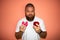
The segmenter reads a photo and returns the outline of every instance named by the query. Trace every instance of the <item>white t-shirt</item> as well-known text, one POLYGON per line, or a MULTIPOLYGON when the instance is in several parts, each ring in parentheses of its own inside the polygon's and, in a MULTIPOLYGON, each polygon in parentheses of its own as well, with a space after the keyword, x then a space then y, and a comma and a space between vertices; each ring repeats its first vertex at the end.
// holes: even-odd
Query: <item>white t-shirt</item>
POLYGON ((19 32, 20 30, 20 26, 22 23, 22 21, 26 22, 27 21, 28 22, 28 26, 27 26, 25 31, 22 36, 22 40, 40 40, 40 37, 38 33, 36 33, 36 32, 33 28, 33 23, 36 21, 38 21, 40 26, 40 28, 42 31, 46 31, 44 23, 42 19, 37 17, 36 16, 32 22, 31 20, 31 22, 26 19, 27 18, 22 18, 22 19, 18 21, 16 29, 16 32, 19 32))

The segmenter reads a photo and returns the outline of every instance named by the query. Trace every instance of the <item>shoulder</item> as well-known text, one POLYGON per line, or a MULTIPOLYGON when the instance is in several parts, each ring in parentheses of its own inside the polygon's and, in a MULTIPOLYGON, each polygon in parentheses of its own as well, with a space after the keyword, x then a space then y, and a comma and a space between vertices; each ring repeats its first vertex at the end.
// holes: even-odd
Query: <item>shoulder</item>
POLYGON ((25 16, 24 18, 20 19, 19 19, 17 23, 20 24, 21 22, 26 20, 25 16))
POLYGON ((35 17, 35 21, 36 20, 40 22, 43 22, 43 19, 38 17, 35 17))

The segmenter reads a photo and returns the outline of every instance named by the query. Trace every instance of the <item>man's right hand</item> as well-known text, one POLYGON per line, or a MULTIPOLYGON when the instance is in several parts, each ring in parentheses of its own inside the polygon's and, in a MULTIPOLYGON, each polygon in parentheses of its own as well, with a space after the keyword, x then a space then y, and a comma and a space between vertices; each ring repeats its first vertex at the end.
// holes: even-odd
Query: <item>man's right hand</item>
POLYGON ((20 27, 20 31, 15 33, 16 39, 19 40, 21 39, 24 31, 25 31, 26 27, 27 26, 21 25, 20 27))
POLYGON ((25 25, 21 25, 20 27, 20 31, 24 32, 26 28, 26 26, 25 25))

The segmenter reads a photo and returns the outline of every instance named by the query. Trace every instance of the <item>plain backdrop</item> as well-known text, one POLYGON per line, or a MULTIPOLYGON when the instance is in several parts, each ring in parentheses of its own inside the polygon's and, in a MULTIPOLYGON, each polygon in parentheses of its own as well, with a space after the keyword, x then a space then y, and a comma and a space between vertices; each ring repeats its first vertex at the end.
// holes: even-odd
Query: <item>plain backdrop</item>
POLYGON ((15 35, 16 25, 18 21, 19 20, 24 17, 25 17, 25 13, 24 8, 25 10, 25 5, 28 3, 32 3, 35 7, 35 13, 37 17, 38 15, 38 17, 43 19, 46 27, 47 32, 47 36, 46 39, 40 39, 43 40, 59 40, 59 35, 60 37, 59 30, 60 32, 60 28, 59 24, 60 26, 59 21, 60 21, 59 18, 60 18, 59 15, 59 4, 60 6, 59 2, 60 4, 59 0, 1 0, 0 3, 0 12, 1 10, 0 15, 0 40, 16 40, 15 35))

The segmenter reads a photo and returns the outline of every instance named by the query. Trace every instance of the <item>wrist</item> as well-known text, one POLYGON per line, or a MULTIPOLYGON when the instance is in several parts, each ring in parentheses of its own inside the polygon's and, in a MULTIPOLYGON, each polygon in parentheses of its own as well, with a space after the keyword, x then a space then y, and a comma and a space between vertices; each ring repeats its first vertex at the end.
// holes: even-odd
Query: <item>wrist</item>
POLYGON ((22 33, 24 32, 22 31, 18 31, 22 33))
POLYGON ((39 35, 42 31, 40 28, 39 31, 37 32, 39 35))
POLYGON ((20 32, 24 32, 24 30, 20 29, 20 32))

